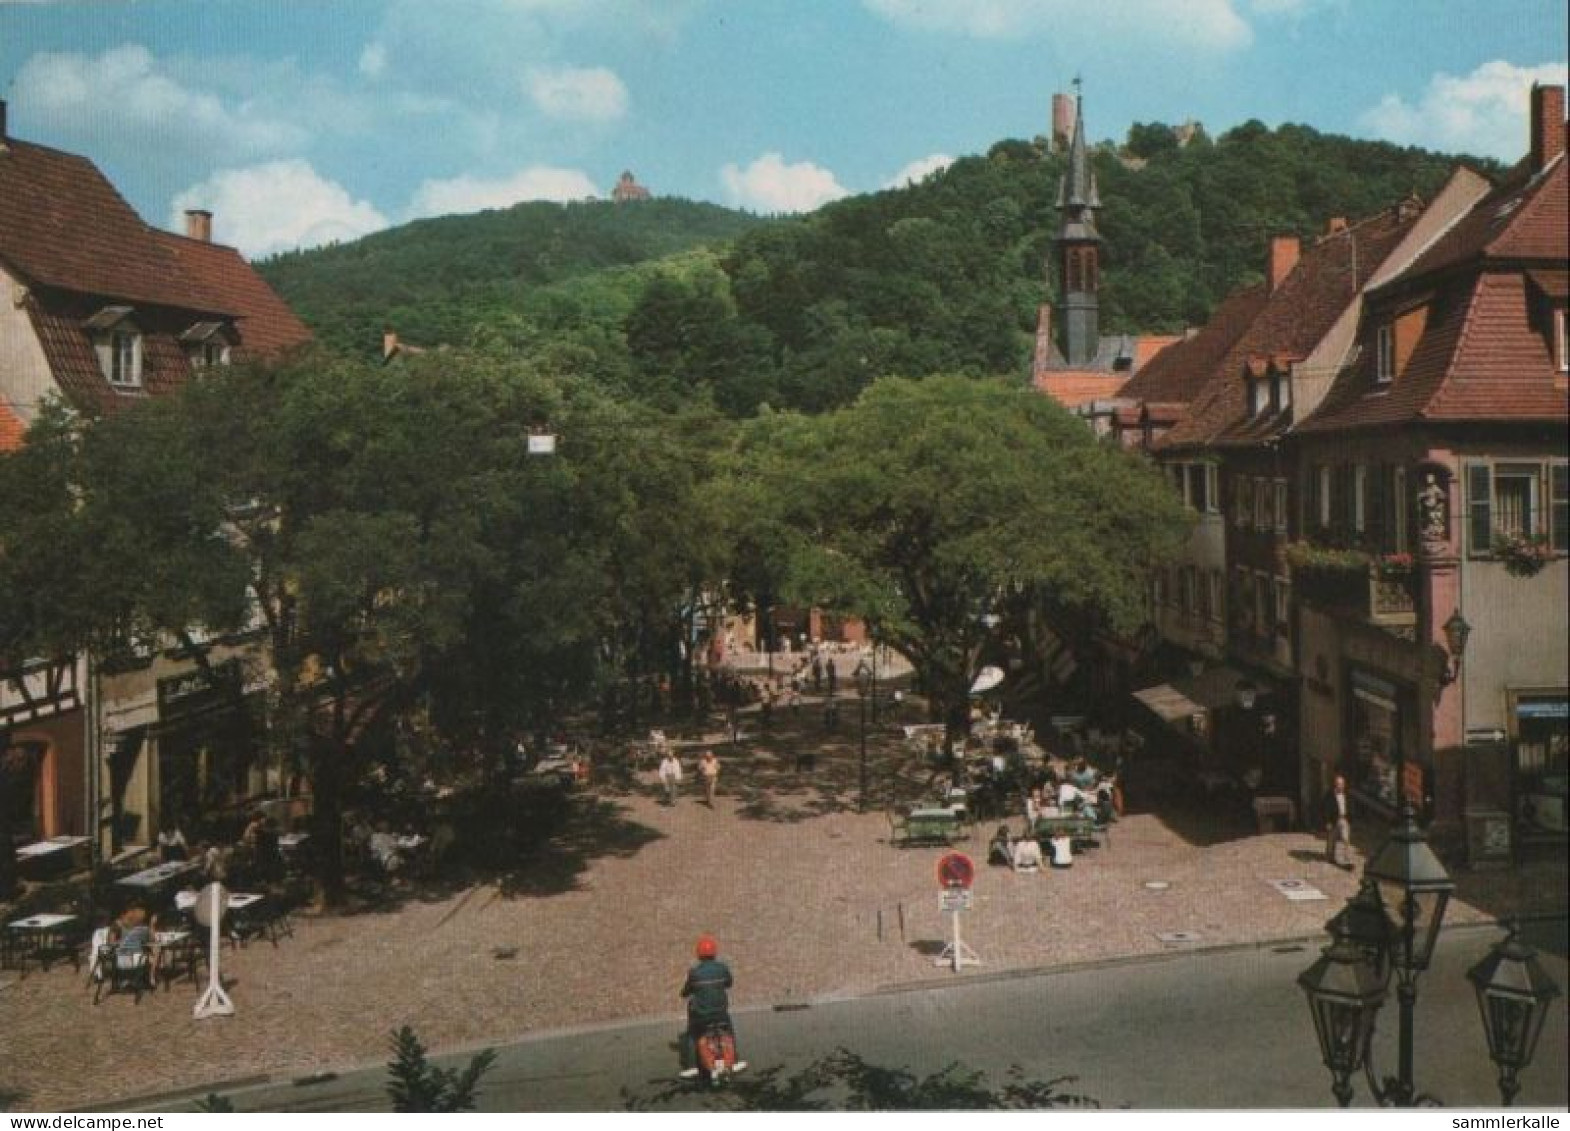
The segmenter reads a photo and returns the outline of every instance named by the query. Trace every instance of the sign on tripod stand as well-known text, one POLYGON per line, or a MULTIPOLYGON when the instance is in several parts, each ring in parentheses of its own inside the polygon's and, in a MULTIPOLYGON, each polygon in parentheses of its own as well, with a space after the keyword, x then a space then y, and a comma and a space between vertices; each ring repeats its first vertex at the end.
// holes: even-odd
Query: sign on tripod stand
POLYGON ((981 965, 980 957, 962 940, 960 918, 962 912, 972 907, 972 885, 975 873, 973 861, 963 853, 948 853, 938 861, 937 872, 940 890, 940 910, 950 916, 952 937, 941 956, 933 961, 936 966, 950 965, 958 973, 965 965, 981 965))
POLYGON ((200 1019, 215 1016, 232 1015, 235 1011, 233 1003, 223 988, 220 973, 221 921, 228 908, 229 893, 222 884, 213 881, 200 892, 194 911, 197 924, 209 927, 209 976, 208 985, 193 1010, 193 1018, 200 1019))

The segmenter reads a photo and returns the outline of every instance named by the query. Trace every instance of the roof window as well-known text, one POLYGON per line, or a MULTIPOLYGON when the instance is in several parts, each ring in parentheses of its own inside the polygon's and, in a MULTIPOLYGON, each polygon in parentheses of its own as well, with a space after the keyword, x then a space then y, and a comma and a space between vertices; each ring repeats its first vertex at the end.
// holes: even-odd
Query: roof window
POLYGON ((86 321, 85 327, 90 333, 101 370, 111 386, 121 390, 140 390, 143 386, 143 334, 132 318, 131 308, 124 306, 107 306, 86 321))

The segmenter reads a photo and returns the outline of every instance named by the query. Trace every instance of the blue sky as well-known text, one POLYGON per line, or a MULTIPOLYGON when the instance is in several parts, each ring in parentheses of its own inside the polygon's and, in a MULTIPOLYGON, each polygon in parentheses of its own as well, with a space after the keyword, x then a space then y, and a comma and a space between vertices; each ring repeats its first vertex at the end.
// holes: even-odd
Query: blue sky
POLYGON ((1089 136, 1121 139, 1132 121, 1200 119, 1214 135, 1249 118, 1513 160, 1526 149, 1526 89, 1536 81, 1565 82, 1567 12, 1558 0, 740 0, 0 0, 0 96, 8 100, 11 135, 91 156, 151 223, 172 227, 185 206, 215 211, 215 237, 254 255, 362 234, 419 216, 607 193, 624 167, 656 191, 769 212, 809 210, 840 195, 874 190, 1004 139, 1047 133, 1052 93, 1083 75, 1089 136))

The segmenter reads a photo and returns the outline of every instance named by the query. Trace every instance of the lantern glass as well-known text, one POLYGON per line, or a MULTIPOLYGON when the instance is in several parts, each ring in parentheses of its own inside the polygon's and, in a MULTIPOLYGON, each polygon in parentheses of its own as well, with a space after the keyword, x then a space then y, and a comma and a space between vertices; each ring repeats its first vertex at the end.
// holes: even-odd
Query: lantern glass
POLYGON ((1366 1059, 1375 1021, 1385 993, 1384 987, 1356 945, 1344 937, 1325 949, 1323 955, 1297 979, 1308 999, 1324 1064, 1341 1080, 1362 1066, 1366 1059))
POLYGON ((1507 938, 1495 945, 1483 959, 1467 973, 1475 988, 1485 1030, 1491 1059, 1503 1069, 1512 1071, 1526 1067, 1532 1060, 1551 1002, 1561 994, 1558 987, 1542 968, 1533 949, 1518 940, 1513 929, 1507 938))
POLYGON ((1459 660, 1464 654, 1472 626, 1461 616, 1459 610, 1455 610, 1442 626, 1447 647, 1453 659, 1459 660))
POLYGON ((1370 965, 1381 985, 1388 985, 1391 950, 1399 931, 1386 912, 1377 883, 1365 877, 1358 891, 1335 916, 1326 923, 1326 928, 1333 938, 1345 938, 1355 945, 1370 965))
POLYGON ((1400 823, 1366 868, 1366 875, 1375 881, 1398 926, 1391 959, 1397 970, 1412 972, 1424 971, 1429 965, 1454 885, 1417 823, 1414 809, 1409 802, 1403 806, 1400 823))

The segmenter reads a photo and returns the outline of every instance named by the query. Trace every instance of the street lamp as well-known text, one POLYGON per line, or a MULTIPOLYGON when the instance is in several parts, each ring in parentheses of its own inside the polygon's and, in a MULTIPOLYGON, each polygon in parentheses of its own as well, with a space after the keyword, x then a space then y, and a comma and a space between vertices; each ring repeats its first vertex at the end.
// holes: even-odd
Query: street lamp
POLYGON ((1367 1065, 1376 1016, 1386 990, 1350 936, 1341 936, 1323 951, 1321 957, 1297 979, 1308 996, 1323 1060, 1333 1075, 1333 1092, 1342 1108, 1350 1106, 1353 1093, 1350 1075, 1367 1065))
POLYGON ((858 690, 859 716, 859 789, 858 812, 866 812, 868 796, 867 723, 867 698, 871 674, 864 658, 858 662, 853 674, 858 690))
POLYGON ((1487 1037, 1490 1056, 1499 1069, 1498 1084, 1504 1106, 1511 1106, 1519 1088, 1517 1073, 1531 1062, 1550 1004, 1561 992, 1542 968, 1533 950, 1518 939, 1518 926, 1512 922, 1505 939, 1496 944, 1483 959, 1466 973, 1474 985, 1487 1037))
MULTIPOLYGON (((1430 964, 1454 884, 1431 849, 1409 800, 1403 806, 1399 825, 1367 865, 1359 891, 1327 925, 1335 942, 1297 981, 1307 994, 1323 1058, 1333 1077, 1333 1091, 1342 1107, 1351 1102, 1350 1076, 1359 1066, 1365 1070, 1372 1095, 1381 1106, 1413 1106, 1428 1099, 1416 1093, 1413 1077, 1413 1026, 1417 978, 1430 964), (1375 1019, 1392 972, 1395 976, 1400 1006, 1398 1074, 1378 1083, 1369 1052, 1375 1019)), ((1514 930, 1466 975, 1474 984, 1485 1026, 1490 1055, 1500 1069, 1499 1085, 1504 1104, 1509 1106, 1519 1088, 1515 1076, 1532 1058, 1548 1007, 1559 991, 1514 930)))
POLYGON ((1454 682, 1458 678, 1465 650, 1472 628, 1457 608, 1444 623, 1442 629, 1448 653, 1448 662, 1440 674, 1439 681, 1441 686, 1446 686, 1454 682))

